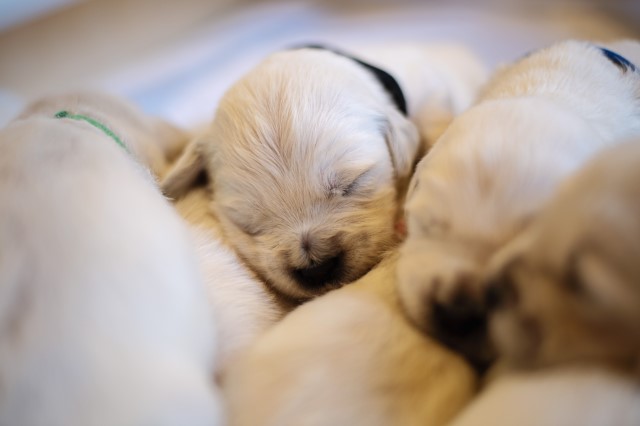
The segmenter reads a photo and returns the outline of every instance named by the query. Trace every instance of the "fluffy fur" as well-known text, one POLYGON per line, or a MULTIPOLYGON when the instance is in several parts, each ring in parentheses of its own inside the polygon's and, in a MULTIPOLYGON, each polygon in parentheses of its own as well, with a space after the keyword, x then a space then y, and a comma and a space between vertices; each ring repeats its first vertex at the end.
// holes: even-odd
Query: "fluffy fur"
MULTIPOLYGON (((491 356, 485 345, 485 315, 482 304, 483 291, 480 280, 488 258, 534 217, 558 184, 600 150, 626 137, 640 134, 640 76, 632 70, 625 70, 613 63, 595 45, 578 41, 566 41, 534 53, 498 72, 489 84, 479 103, 455 119, 436 145, 419 164, 407 204, 409 237, 404 245, 398 271, 401 297, 409 315, 416 324, 483 364, 491 356)), ((634 47, 638 53, 638 44, 626 43, 624 48, 634 47)))
MULTIPOLYGON (((190 146, 164 182, 165 193, 176 198, 185 192, 203 169, 207 171, 215 201, 212 205, 229 242, 259 277, 281 293, 297 300, 307 299, 359 278, 378 262, 384 252, 399 242, 396 228, 405 188, 421 149, 415 125, 400 112, 371 72, 349 58, 322 49, 294 49, 273 54, 233 86, 222 99, 209 132, 190 146)), ((450 89, 447 79, 430 76, 417 87, 404 87, 411 107, 420 107, 433 97, 443 110, 453 111, 468 101, 459 92, 466 82, 450 89)), ((439 62, 431 61, 428 49, 402 51, 398 57, 411 56, 405 66, 414 66, 422 61, 428 63, 423 68, 436 67, 439 62)), ((401 84, 410 84, 416 76, 408 76, 401 84)))
POLYGON ((596 370, 582 369, 561 369, 532 373, 513 373, 497 379, 486 389, 452 422, 450 426, 563 426, 570 425, 593 426, 634 426, 640 424, 640 393, 636 384, 622 377, 596 370))
POLYGON ((640 140, 616 147, 599 156, 561 188, 550 204, 530 226, 492 259, 489 288, 494 311, 490 322, 492 334, 505 361, 520 367, 539 367, 570 363, 588 363, 614 369, 636 378, 640 378, 640 267, 640 199, 640 140))
POLYGON ((404 318, 394 291, 396 255, 392 255, 355 283, 308 302, 295 310, 261 337, 253 347, 231 367, 224 390, 228 401, 230 424, 236 426, 326 426, 330 425, 403 426, 442 425, 452 418, 469 400, 475 391, 476 382, 474 372, 461 358, 419 333, 404 318))
POLYGON ((259 336, 292 308, 284 301, 276 297, 240 260, 224 241, 218 220, 209 210, 210 198, 207 188, 196 188, 176 202, 175 206, 180 214, 191 226, 192 238, 201 267, 211 304, 212 304, 218 330, 218 352, 217 373, 220 380, 224 380, 224 372, 228 363, 249 347, 259 336))
POLYGON ((216 390, 209 384, 215 357, 213 319, 186 230, 179 217, 158 190, 148 165, 158 174, 183 143, 185 135, 165 124, 145 116, 123 101, 96 92, 48 98, 38 102, 0 132, 0 236, 0 425, 209 425, 221 422, 221 410, 216 390), (61 109, 96 119, 121 138, 133 154, 129 154, 101 130, 84 121, 52 118, 61 109))

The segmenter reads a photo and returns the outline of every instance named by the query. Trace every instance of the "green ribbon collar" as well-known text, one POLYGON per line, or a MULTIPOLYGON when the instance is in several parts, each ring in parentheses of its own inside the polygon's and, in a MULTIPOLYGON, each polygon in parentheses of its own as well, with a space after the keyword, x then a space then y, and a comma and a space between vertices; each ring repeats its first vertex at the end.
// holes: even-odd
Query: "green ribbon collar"
POLYGON ((72 114, 67 111, 63 110, 55 114, 55 118, 61 119, 62 118, 66 118, 80 121, 84 121, 90 124, 100 130, 105 134, 112 139, 122 148, 128 153, 130 153, 128 148, 118 136, 112 131, 108 127, 94 119, 84 115, 76 114, 72 114))

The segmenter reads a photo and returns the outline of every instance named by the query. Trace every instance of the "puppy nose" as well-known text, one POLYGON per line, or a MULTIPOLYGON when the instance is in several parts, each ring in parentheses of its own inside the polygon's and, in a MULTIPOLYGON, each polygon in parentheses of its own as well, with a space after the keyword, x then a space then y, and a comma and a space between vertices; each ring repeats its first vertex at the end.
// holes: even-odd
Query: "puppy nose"
POLYGON ((293 274, 296 280, 302 285, 307 288, 312 289, 320 288, 327 284, 338 281, 343 261, 343 254, 339 254, 337 255, 323 260, 308 267, 293 270, 293 274))

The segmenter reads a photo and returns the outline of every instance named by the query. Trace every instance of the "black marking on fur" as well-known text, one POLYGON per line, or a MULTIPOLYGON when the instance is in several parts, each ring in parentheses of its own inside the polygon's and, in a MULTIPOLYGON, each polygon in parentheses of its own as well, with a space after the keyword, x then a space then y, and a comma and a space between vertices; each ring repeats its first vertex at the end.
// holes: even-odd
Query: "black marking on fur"
POLYGON ((624 72, 631 70, 632 72, 636 72, 636 66, 626 58, 608 49, 600 47, 600 49, 606 58, 610 60, 614 64, 624 72))
POLYGON ((381 84, 390 96, 397 108, 406 116, 408 115, 406 100, 399 84, 393 76, 387 72, 340 50, 321 45, 312 44, 295 47, 298 48, 305 48, 326 50, 350 59, 354 61, 372 73, 381 84))

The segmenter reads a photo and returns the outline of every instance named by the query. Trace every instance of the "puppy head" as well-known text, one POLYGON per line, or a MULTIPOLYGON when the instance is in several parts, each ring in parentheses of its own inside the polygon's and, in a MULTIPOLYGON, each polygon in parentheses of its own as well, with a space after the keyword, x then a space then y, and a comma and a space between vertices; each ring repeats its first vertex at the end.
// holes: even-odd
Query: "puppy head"
POLYGON ((557 194, 548 207, 525 232, 495 255, 491 262, 486 285, 489 304, 492 310, 490 324, 491 334, 500 354, 508 361, 519 366, 536 367, 572 362, 589 362, 638 372, 640 343, 637 326, 640 321, 640 266, 637 261, 640 255, 640 204, 637 195, 640 190, 640 146, 636 143, 619 147, 598 158, 565 185, 557 194))
POLYGON ((497 71, 485 87, 481 100, 533 96, 550 99, 571 109, 584 118, 601 137, 616 140, 626 139, 640 134, 640 73, 632 62, 640 58, 640 43, 627 41, 607 44, 607 48, 586 41, 567 40, 533 52, 518 61, 503 67, 497 71))
POLYGON ((103 125, 123 142, 131 153, 143 164, 150 168, 154 175, 159 178, 163 176, 169 165, 180 153, 188 141, 188 137, 185 132, 158 118, 147 116, 135 106, 124 99, 100 92, 85 91, 66 94, 53 95, 39 99, 26 108, 16 119, 27 119, 33 117, 41 117, 52 118, 61 111, 66 111, 74 115, 82 115, 103 125))
POLYGON ((599 139, 583 120, 548 101, 532 99, 487 101, 472 108, 457 118, 430 152, 417 166, 407 197, 406 210, 408 236, 402 247, 398 270, 399 294, 410 319, 422 329, 471 357, 485 353, 486 330, 483 292, 480 282, 486 263, 491 254, 518 232, 548 198, 559 179, 576 168, 590 147, 597 146, 599 139), (560 146, 571 149, 558 150, 560 146))
POLYGON ((208 135, 195 143, 164 183, 170 195, 178 195, 196 176, 200 167, 205 167, 209 174, 215 201, 214 206, 229 240, 244 259, 259 275, 279 291, 294 298, 305 299, 354 280, 369 270, 396 241, 394 227, 398 214, 399 192, 412 171, 418 140, 416 129, 400 112, 370 72, 352 60, 328 51, 313 49, 301 49, 278 53, 270 57, 229 90, 222 99, 208 135))

